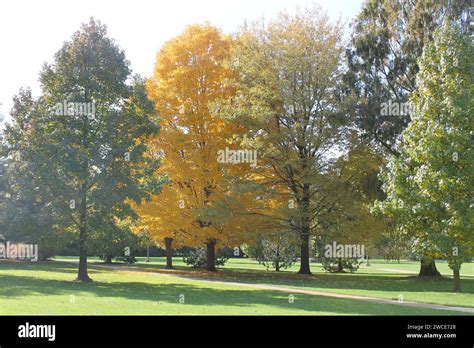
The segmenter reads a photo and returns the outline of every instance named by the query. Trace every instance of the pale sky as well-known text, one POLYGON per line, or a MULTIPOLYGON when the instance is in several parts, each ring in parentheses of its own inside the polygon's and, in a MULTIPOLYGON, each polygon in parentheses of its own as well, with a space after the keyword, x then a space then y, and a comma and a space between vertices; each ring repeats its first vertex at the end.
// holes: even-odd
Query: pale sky
POLYGON ((364 0, 132 0, 81 0, 76 2, 60 0, 8 0, 0 2, 0 99, 1 107, 6 115, 12 107, 12 96, 18 92, 20 87, 31 87, 35 96, 39 94, 38 75, 44 62, 52 62, 53 56, 81 25, 92 16, 108 26, 108 35, 116 40, 119 46, 124 50, 134 72, 146 77, 151 75, 157 51, 168 40, 182 32, 187 25, 207 21, 228 33, 235 32, 245 20, 270 19, 283 10, 294 11, 297 6, 301 7, 320 4, 333 20, 341 19, 348 24, 358 13, 364 0))

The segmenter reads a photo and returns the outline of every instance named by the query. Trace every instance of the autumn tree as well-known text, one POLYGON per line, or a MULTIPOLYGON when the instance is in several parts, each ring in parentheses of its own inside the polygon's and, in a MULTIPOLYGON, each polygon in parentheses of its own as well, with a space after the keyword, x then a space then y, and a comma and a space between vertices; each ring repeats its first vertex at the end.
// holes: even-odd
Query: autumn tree
POLYGON ((171 185, 165 184, 163 188, 160 192, 153 195, 148 199, 134 205, 134 209, 138 215, 138 219, 134 224, 133 230, 138 234, 146 234, 156 243, 165 248, 166 262, 166 269, 173 269, 173 264, 172 260, 173 254, 173 249, 184 245, 183 242, 189 240, 192 236, 189 234, 193 227, 190 223, 193 217, 189 215, 189 210, 185 208, 183 204, 179 205, 179 198, 175 196, 176 192, 171 185))
POLYGON ((216 248, 238 242, 239 237, 238 228, 233 224, 225 221, 217 214, 213 214, 214 208, 230 194, 231 186, 227 173, 236 171, 249 172, 250 164, 219 161, 219 152, 237 148, 238 144, 232 141, 235 136, 242 132, 242 128, 215 115, 210 108, 215 100, 231 97, 235 90, 224 83, 234 73, 223 64, 230 54, 231 40, 211 25, 191 25, 180 35, 166 43, 158 54, 154 74, 148 85, 148 92, 160 115, 160 135, 150 141, 156 152, 162 152, 162 165, 155 176, 168 178, 162 192, 156 198, 156 211, 150 215, 160 215, 160 224, 151 232, 172 238, 175 233, 185 237, 186 245, 195 246, 205 244, 207 252, 207 270, 216 271, 215 262, 216 248))
POLYGON ((401 232, 415 239, 417 250, 427 249, 439 254, 447 260, 449 266, 453 271, 454 285, 452 289, 456 292, 461 290, 460 275, 460 266, 472 257, 474 242, 473 229, 474 217, 473 213, 474 201, 474 105, 473 101, 474 83, 473 47, 468 37, 462 35, 458 28, 449 22, 445 22, 434 34, 434 41, 426 46, 420 62, 420 70, 417 83, 417 92, 412 96, 413 110, 412 121, 403 133, 403 138, 400 157, 391 159, 384 173, 384 189, 387 194, 387 199, 376 207, 384 213, 395 218, 401 232))
POLYGON ((231 63, 232 67, 239 75, 233 80, 236 90, 236 96, 227 102, 221 112, 234 122, 245 126, 247 130, 243 138, 242 143, 258 152, 260 167, 273 175, 262 174, 269 179, 261 182, 266 188, 267 194, 274 192, 282 193, 284 213, 280 219, 280 230, 291 230, 298 236, 300 243, 301 264, 299 274, 310 274, 309 254, 311 237, 321 229, 323 217, 331 207, 331 193, 322 189, 326 184, 328 167, 335 161, 329 152, 342 143, 345 133, 338 104, 338 87, 341 81, 341 66, 342 48, 341 43, 342 27, 338 24, 331 24, 327 16, 318 9, 308 9, 293 16, 286 13, 281 14, 278 19, 267 24, 257 23, 243 28, 234 46, 231 63))

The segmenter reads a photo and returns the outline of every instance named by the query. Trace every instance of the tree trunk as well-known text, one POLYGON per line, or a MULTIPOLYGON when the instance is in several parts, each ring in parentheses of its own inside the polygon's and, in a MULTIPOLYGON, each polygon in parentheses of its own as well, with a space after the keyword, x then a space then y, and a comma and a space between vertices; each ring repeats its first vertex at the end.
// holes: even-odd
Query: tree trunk
MULTIPOLYGON (((301 223, 301 231, 300 235, 301 241, 301 250, 300 259, 301 257, 300 268, 297 274, 311 275, 310 266, 310 255, 309 246, 310 230, 311 220, 309 211, 310 205, 310 185, 306 183, 303 186, 303 197, 301 203, 302 214, 303 212, 301 223)), ((303 163, 303 169, 307 168, 307 163, 305 160, 303 163)))
POLYGON ((80 229, 79 244, 79 265, 78 274, 76 280, 76 281, 81 282, 90 282, 93 280, 88 276, 87 263, 87 252, 85 242, 86 244, 86 232, 85 227, 81 227, 80 229))
POLYGON ((435 261, 430 259, 422 258, 421 260, 421 264, 420 268, 419 277, 441 277, 441 275, 437 269, 436 266, 435 261))
POLYGON ((344 271, 342 259, 340 258, 338 259, 337 272, 343 273, 342 272, 344 271))
POLYGON ((93 280, 88 276, 87 261, 87 247, 86 245, 87 235, 87 183, 85 180, 82 185, 82 196, 80 208, 79 229, 79 267, 77 276, 76 281, 81 282, 90 282, 93 280))
POLYGON ((453 270, 453 292, 458 293, 456 292, 461 292, 461 284, 460 273, 460 269, 458 268, 453 270))
POLYGON ((216 241, 214 240, 210 240, 206 245, 207 250, 206 257, 207 255, 206 266, 207 271, 212 272, 216 272, 215 259, 215 249, 216 241))
POLYGON ((171 238, 165 238, 164 240, 165 244, 166 262, 166 269, 173 269, 172 259, 173 255, 172 244, 173 239, 171 238))
POLYGON ((107 264, 112 264, 112 256, 110 255, 105 255, 104 258, 104 263, 107 264))
POLYGON ((275 268, 276 272, 279 272, 280 270, 280 264, 278 260, 276 260, 275 263, 275 268))
POLYGON ((300 274, 311 275, 310 267, 309 246, 309 231, 303 231, 303 233, 301 236, 301 258, 300 269, 297 274, 300 274))

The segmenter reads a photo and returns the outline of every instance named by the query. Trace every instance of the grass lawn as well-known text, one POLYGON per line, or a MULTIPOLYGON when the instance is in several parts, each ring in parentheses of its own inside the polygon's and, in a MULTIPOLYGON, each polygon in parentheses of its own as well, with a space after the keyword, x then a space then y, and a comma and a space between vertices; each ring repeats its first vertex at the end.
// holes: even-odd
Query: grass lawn
MULTIPOLYGON (((252 260, 246 259, 230 259, 226 265, 216 274, 203 273, 185 266, 181 258, 175 258, 173 262, 177 272, 183 272, 187 275, 195 275, 207 279, 256 284, 280 285, 297 289, 303 289, 345 294, 391 299, 397 299, 401 298, 405 301, 411 301, 455 306, 474 307, 474 263, 464 264, 461 270, 463 293, 451 293, 452 286, 451 271, 445 262, 437 262, 437 268, 445 278, 436 280, 418 279, 419 262, 410 261, 392 262, 388 263, 382 260, 372 260, 369 267, 364 264, 355 274, 330 274, 323 271, 321 265, 316 263, 312 263, 313 276, 302 276, 295 274, 298 269, 298 264, 282 272, 266 271, 264 267, 252 260)), ((138 263, 133 266, 135 267, 163 270, 165 266, 165 258, 151 258, 149 263, 145 263, 145 258, 138 258, 138 263)), ((60 257, 68 260, 75 259, 60 257)))
MULTIPOLYGON (((288 294, 284 292, 243 287, 238 285, 214 284, 197 279, 186 279, 179 275, 193 275, 207 279, 284 285, 289 287, 322 290, 328 292, 347 293, 386 298, 397 298, 398 294, 403 294, 405 300, 422 300, 428 302, 467 306, 474 306, 474 277, 464 277, 463 284, 465 293, 454 295, 449 292, 451 285, 450 279, 439 281, 419 281, 406 274, 382 273, 361 269, 359 274, 329 274, 318 272, 319 265, 312 266, 315 273, 312 277, 299 276, 288 272, 266 272, 264 268, 251 260, 233 259, 216 274, 212 275, 185 267, 178 257, 175 262, 177 270, 165 274, 137 272, 115 269, 89 269, 94 282, 89 284, 74 283, 77 265, 58 262, 34 263, 10 262, 0 262, 0 314, 7 315, 23 314, 34 315, 66 314, 121 315, 310 315, 428 315, 432 314, 445 315, 461 313, 441 310, 405 307, 397 305, 373 303, 349 299, 340 299, 294 293, 294 303, 290 303, 288 294), (184 304, 180 302, 180 295, 184 295, 184 304)), ((164 258, 154 258, 149 264, 142 260, 133 267, 148 268, 158 271, 164 267, 164 258)))
POLYGON ((261 267, 247 264, 254 261, 236 259, 231 261, 218 277, 225 278, 226 280, 250 283, 261 283, 283 285, 290 287, 344 294, 349 294, 390 299, 398 299, 401 295, 403 300, 457 306, 474 307, 474 263, 464 264, 461 272, 463 293, 451 293, 452 287, 451 271, 446 263, 437 262, 437 268, 444 275, 443 279, 430 280, 418 278, 419 262, 407 261, 400 264, 392 263, 385 263, 385 261, 377 260, 372 261, 370 266, 363 265, 356 273, 332 274, 324 272, 320 264, 312 264, 312 276, 301 276, 294 274, 298 268, 294 267, 290 270, 292 274, 272 272, 263 272, 261 267), (413 273, 404 273, 412 270, 413 273))

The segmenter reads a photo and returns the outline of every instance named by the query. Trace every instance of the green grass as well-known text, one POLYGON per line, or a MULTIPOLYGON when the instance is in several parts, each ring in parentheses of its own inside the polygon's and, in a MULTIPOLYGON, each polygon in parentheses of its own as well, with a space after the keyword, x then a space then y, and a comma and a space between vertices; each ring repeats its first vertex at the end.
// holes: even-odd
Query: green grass
MULTIPOLYGON (((373 303, 362 301, 296 294, 294 303, 289 303, 289 294, 279 291, 272 291, 232 285, 205 282, 199 279, 181 278, 183 274, 207 279, 284 285, 289 287, 321 290, 325 291, 388 298, 397 298, 398 294, 403 293, 406 300, 419 297, 427 302, 474 306, 473 278, 463 280, 465 293, 456 295, 449 293, 451 281, 430 282, 418 281, 408 275, 377 273, 374 268, 369 271, 361 270, 361 274, 327 274, 318 272, 309 278, 292 274, 295 269, 279 274, 268 272, 252 260, 232 259, 225 268, 212 275, 186 268, 177 257, 174 264, 178 269, 167 274, 91 268, 90 275, 95 282, 86 284, 72 282, 76 274, 76 265, 58 262, 34 263, 0 262, 0 315, 56 315, 60 314, 73 315, 263 315, 427 315, 435 314, 445 315, 461 313, 440 310, 413 308, 396 305, 373 303), (180 295, 184 295, 185 304, 179 303, 180 295)), ((135 267, 159 271, 164 267, 164 258, 153 258, 151 263, 138 262, 135 267)), ((313 264, 313 270, 317 272, 318 266, 313 264)))
MULTIPOLYGON (((452 286, 451 271, 446 263, 437 261, 437 268, 443 275, 444 279, 418 279, 419 262, 411 261, 403 261, 399 264, 393 262, 387 263, 382 260, 372 260, 370 266, 363 265, 356 273, 330 274, 323 271, 320 264, 312 264, 313 276, 302 276, 295 274, 298 269, 298 265, 279 273, 272 271, 267 271, 255 261, 247 259, 232 259, 216 274, 195 274, 208 279, 245 283, 278 285, 292 288, 321 291, 333 293, 355 295, 389 299, 398 299, 401 295, 404 301, 411 301, 455 306, 474 307, 474 263, 464 264, 461 270, 463 293, 452 293, 452 286), (402 271, 398 274, 396 270, 402 271), (410 271, 414 273, 403 273, 410 271)), ((165 258, 152 258, 149 263, 144 262, 146 258, 138 258, 139 262, 132 267, 163 270, 165 266, 165 258)), ((186 267, 181 258, 175 258, 173 262, 176 269, 190 275, 199 272, 186 267)))

